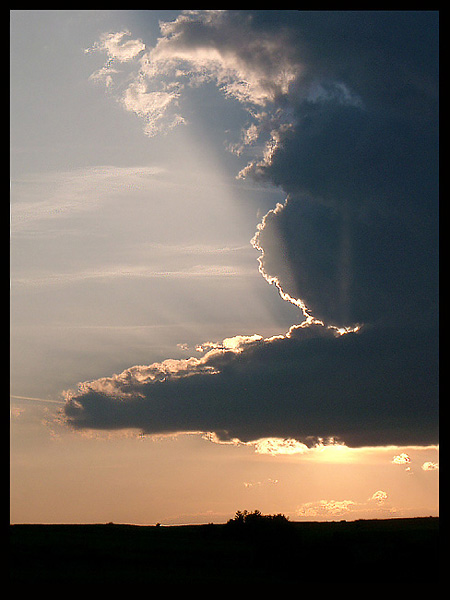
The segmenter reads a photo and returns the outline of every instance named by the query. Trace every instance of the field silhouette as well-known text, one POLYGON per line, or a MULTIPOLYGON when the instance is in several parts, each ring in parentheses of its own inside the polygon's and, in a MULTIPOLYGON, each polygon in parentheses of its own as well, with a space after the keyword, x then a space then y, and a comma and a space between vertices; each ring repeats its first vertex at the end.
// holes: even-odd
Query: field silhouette
POLYGON ((390 519, 329 522, 290 522, 282 515, 264 515, 238 511, 235 518, 224 524, 161 526, 144 526, 113 524, 73 525, 10 525, 11 583, 53 584, 159 584, 170 586, 209 583, 256 585, 275 584, 279 586, 315 581, 319 583, 348 582, 404 582, 412 576, 414 581, 431 582, 437 582, 439 518, 390 519))

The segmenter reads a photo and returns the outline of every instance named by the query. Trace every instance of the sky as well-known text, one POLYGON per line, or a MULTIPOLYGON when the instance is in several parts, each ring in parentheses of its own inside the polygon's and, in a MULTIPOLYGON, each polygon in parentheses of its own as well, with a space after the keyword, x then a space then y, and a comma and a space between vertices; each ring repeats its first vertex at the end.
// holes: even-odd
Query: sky
POLYGON ((10 514, 12 523, 221 523, 243 509, 284 514, 294 521, 429 516, 439 515, 438 344, 438 159, 439 12, 427 11, 12 10, 10 14, 10 514))

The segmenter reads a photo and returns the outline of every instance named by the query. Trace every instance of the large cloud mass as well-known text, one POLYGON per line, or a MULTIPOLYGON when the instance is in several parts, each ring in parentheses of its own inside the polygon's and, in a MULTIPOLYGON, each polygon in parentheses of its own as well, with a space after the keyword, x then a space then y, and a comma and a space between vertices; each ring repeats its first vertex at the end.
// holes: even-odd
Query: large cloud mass
POLYGON ((213 431, 222 439, 255 440, 264 437, 294 438, 307 444, 330 437, 344 441, 351 446, 386 444, 434 443, 437 435, 436 421, 437 411, 434 382, 437 373, 428 368, 436 359, 432 336, 414 334, 407 337, 395 331, 340 334, 319 325, 293 327, 288 335, 266 340, 241 340, 211 350, 200 359, 172 360, 147 366, 136 366, 112 377, 82 384, 77 392, 67 398, 66 415, 74 427, 106 429, 137 428, 147 433, 164 433, 178 431, 213 431))
POLYGON ((304 441, 320 437, 336 436, 350 445, 437 442, 437 432, 438 142, 438 18, 435 12, 185 11, 178 19, 161 27, 162 36, 154 48, 147 49, 137 40, 121 43, 120 35, 102 38, 110 60, 97 75, 111 85, 115 55, 119 62, 140 56, 140 72, 121 96, 124 107, 145 119, 145 132, 151 136, 185 122, 181 113, 183 88, 212 81, 248 111, 249 121, 231 150, 249 158, 239 177, 255 177, 283 188, 288 199, 266 214, 251 243, 260 251, 259 268, 266 280, 276 285, 283 298, 303 308, 306 322, 273 339, 235 337, 200 357, 129 369, 120 375, 80 384, 78 391, 69 393, 65 411, 68 422, 76 428, 138 428, 147 432, 214 431, 219 437, 249 440, 270 436, 289 437, 304 441))

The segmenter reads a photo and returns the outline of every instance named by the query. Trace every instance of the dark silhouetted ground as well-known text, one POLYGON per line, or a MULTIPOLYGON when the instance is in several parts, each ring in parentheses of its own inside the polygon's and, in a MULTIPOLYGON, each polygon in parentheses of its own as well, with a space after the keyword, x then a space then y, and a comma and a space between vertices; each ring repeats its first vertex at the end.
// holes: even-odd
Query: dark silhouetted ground
POLYGON ((90 525, 10 525, 11 583, 47 584, 45 588, 67 592, 70 588, 57 586, 64 584, 137 584, 173 586, 179 584, 197 586, 203 584, 270 585, 300 584, 304 582, 333 583, 363 582, 367 584, 397 581, 437 582, 439 518, 364 520, 349 522, 301 522, 261 523, 254 526, 240 526, 236 523, 183 526, 141 526, 108 524, 90 525))

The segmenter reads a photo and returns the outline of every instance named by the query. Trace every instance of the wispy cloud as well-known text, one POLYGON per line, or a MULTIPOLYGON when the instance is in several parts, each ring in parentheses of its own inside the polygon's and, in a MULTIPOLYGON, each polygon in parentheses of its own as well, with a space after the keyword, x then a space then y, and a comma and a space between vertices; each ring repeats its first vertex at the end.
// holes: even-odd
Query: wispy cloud
POLYGON ((131 264, 129 265, 118 265, 67 273, 59 273, 45 274, 41 276, 35 274, 30 276, 12 278, 11 283, 15 286, 57 286, 91 280, 148 279, 183 279, 241 277, 247 278, 255 276, 255 271, 231 265, 199 265, 181 270, 153 270, 146 266, 131 264))
POLYGON ((36 402, 41 403, 45 403, 63 405, 65 401, 61 400, 47 399, 43 398, 26 396, 16 395, 12 395, 11 393, 10 398, 14 400, 22 400, 36 402))
POLYGON ((246 489, 258 488, 262 486, 275 485, 279 483, 278 479, 275 479, 269 478, 262 481, 252 481, 244 482, 243 484, 246 489))
POLYGON ((120 167, 109 165, 102 165, 65 171, 58 171, 32 175, 11 182, 12 201, 11 206, 11 235, 25 234, 29 231, 35 231, 36 223, 48 222, 46 224, 80 213, 97 209, 99 205, 123 190, 141 189, 149 185, 152 178, 164 172, 161 167, 147 166, 120 167))

